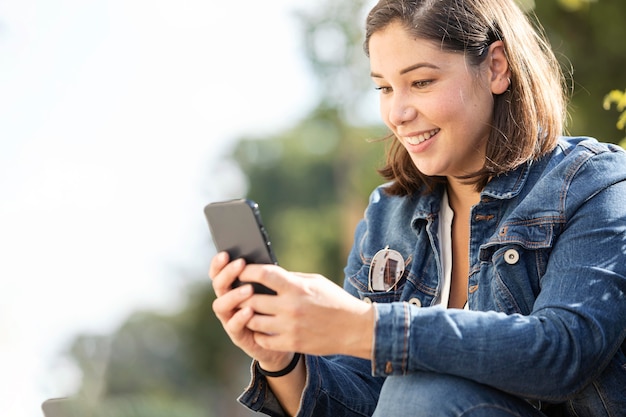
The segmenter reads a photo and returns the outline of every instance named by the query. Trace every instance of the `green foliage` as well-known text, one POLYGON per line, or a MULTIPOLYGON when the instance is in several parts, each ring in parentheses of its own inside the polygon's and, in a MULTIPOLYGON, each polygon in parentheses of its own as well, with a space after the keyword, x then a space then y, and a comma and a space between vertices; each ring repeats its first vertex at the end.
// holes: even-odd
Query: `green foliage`
MULTIPOLYGON (((605 96, 603 106, 605 110, 610 110, 613 104, 615 104, 617 110, 621 113, 615 126, 620 130, 626 130, 626 91, 614 90, 605 96)), ((622 147, 626 148, 626 137, 619 143, 622 147)))
POLYGON ((622 134, 614 128, 614 117, 601 107, 607 91, 611 91, 617 86, 626 85, 626 50, 622 40, 626 38, 626 26, 623 21, 626 11, 626 2, 606 0, 592 1, 579 1, 573 3, 581 7, 564 7, 564 1, 537 1, 535 11, 565 69, 573 78, 571 85, 572 100, 569 108, 571 119, 568 129, 572 135, 589 135, 608 142, 617 143, 623 138, 622 134))
POLYGON ((598 0, 558 0, 559 4, 564 8, 569 11, 577 11, 589 6, 590 3, 594 3, 598 0))

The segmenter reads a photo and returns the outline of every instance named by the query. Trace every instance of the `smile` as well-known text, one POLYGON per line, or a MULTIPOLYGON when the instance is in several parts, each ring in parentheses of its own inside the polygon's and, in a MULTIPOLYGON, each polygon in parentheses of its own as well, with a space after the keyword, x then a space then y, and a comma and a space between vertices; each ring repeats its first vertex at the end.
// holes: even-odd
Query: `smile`
POLYGON ((404 137, 403 138, 405 142, 411 145, 417 145, 429 139, 440 131, 440 130, 441 129, 437 128, 430 131, 421 134, 416 136, 404 137))

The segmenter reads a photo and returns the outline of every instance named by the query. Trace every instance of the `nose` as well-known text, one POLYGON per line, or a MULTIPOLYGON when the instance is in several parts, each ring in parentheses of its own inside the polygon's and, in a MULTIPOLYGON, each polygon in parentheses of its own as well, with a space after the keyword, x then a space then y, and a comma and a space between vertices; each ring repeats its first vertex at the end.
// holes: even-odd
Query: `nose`
POLYGON ((417 116, 417 110, 415 106, 405 97, 400 96, 396 96, 391 104, 388 117, 390 122, 395 126, 399 126, 403 124, 416 118, 417 116))

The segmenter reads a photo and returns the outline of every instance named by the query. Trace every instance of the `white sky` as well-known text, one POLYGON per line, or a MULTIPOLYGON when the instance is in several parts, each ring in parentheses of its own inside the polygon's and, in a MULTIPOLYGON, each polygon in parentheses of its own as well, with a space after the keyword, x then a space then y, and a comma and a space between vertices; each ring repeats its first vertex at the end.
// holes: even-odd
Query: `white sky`
POLYGON ((59 359, 59 353, 78 332, 110 333, 133 309, 173 309, 182 298, 186 283, 177 268, 205 273, 212 250, 201 207, 210 200, 239 196, 244 189, 235 169, 226 165, 218 178, 208 177, 226 150, 240 134, 259 135, 291 125, 312 106, 314 84, 298 50, 300 31, 290 13, 300 2, 296 0, 241 0, 236 2, 211 0, 1 0, 0 5, 0 291, 0 410, 4 417, 41 417, 40 403, 48 397, 66 395, 75 382, 70 368, 59 359))

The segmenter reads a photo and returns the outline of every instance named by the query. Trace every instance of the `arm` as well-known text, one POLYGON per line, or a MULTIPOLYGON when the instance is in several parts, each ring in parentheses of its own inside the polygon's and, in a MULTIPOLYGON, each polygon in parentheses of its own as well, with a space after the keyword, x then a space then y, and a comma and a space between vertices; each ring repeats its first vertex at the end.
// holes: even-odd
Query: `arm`
MULTIPOLYGON (((300 356, 295 369, 286 375, 277 377, 266 377, 269 387, 284 410, 290 416, 295 416, 300 406, 300 402, 305 385, 306 379, 305 359, 300 356)), ((266 371, 277 371, 285 368, 288 364, 276 369, 269 369, 260 362, 258 362, 259 366, 266 371)))

